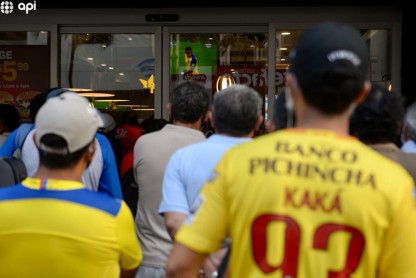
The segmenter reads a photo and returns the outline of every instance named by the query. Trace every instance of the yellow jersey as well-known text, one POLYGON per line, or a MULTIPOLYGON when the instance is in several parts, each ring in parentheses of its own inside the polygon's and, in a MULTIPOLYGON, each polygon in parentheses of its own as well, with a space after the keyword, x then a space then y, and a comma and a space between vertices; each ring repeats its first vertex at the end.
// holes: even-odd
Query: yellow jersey
POLYGON ((197 66, 197 60, 195 55, 193 53, 189 58, 186 53, 185 56, 185 61, 186 69, 187 71, 191 70, 193 75, 195 75, 199 74, 199 72, 197 66))
POLYGON ((217 166, 209 181, 205 184, 199 198, 200 206, 194 218, 188 218, 177 234, 175 240, 197 252, 210 253, 217 250, 227 235, 232 238, 232 250, 229 263, 231 277, 277 277, 281 278, 342 277, 360 278, 377 277, 416 277, 416 217, 412 194, 413 180, 403 167, 371 149, 354 138, 323 130, 286 129, 256 138, 251 142, 241 144, 227 151, 217 166))
POLYGON ((27 178, 21 184, 0 189, 0 277, 30 277, 39 278, 52 277, 101 278, 120 277, 120 267, 127 270, 136 268, 142 260, 142 252, 135 231, 133 215, 125 202, 98 192, 94 192, 85 188, 82 183, 76 181, 27 178))

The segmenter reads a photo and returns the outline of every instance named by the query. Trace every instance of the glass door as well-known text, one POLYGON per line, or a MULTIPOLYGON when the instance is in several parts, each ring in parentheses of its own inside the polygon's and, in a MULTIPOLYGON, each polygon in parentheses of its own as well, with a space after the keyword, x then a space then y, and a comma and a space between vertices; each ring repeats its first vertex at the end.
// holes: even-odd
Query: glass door
POLYGON ((168 94, 176 84, 189 80, 193 80, 200 83, 209 91, 212 97, 226 83, 245 84, 255 89, 265 99, 268 88, 267 84, 268 64, 268 26, 241 26, 235 27, 165 27, 166 33, 164 37, 164 61, 169 61, 169 67, 164 69, 164 82, 166 86, 164 105, 168 100, 168 94))
POLYGON ((60 31, 60 86, 68 88, 90 98, 91 103, 97 108, 108 113, 118 119, 127 111, 134 111, 141 120, 157 117, 161 114, 160 99, 160 88, 157 81, 159 77, 157 67, 161 62, 158 53, 160 47, 158 43, 160 35, 157 28, 137 28, 129 27, 121 28, 81 27, 75 28, 63 27, 60 31))

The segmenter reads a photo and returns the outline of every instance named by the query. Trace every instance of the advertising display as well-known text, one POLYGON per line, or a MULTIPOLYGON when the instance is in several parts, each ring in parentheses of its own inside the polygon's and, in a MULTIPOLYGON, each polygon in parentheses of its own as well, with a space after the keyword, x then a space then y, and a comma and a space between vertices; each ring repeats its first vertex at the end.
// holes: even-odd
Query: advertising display
POLYGON ((171 73, 172 87, 177 85, 179 83, 189 80, 199 82, 206 88, 211 91, 212 89, 212 74, 216 72, 217 62, 217 45, 214 43, 208 43, 200 38, 191 40, 188 38, 180 37, 179 41, 171 41, 171 73))
POLYGON ((27 117, 29 103, 34 96, 39 93, 48 89, 50 82, 50 58, 49 47, 41 45, 35 45, 31 46, 25 45, 14 46, 2 45, 0 48, 0 103, 9 103, 15 105, 21 113, 22 117, 27 117))

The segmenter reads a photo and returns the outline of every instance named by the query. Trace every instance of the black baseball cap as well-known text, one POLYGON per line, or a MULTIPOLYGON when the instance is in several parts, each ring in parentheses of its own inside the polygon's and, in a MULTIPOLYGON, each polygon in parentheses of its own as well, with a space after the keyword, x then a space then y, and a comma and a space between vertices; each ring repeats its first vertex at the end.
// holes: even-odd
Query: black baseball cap
POLYGON ((290 71, 296 76, 298 83, 303 91, 308 90, 316 90, 317 87, 322 88, 335 84, 342 84, 342 81, 348 79, 348 82, 354 83, 354 87, 360 89, 367 78, 369 61, 369 51, 365 42, 361 37, 359 32, 345 24, 337 22, 325 22, 316 25, 308 29, 302 34, 298 40, 295 48, 290 55, 290 71), (336 80, 333 84, 331 80, 336 80))

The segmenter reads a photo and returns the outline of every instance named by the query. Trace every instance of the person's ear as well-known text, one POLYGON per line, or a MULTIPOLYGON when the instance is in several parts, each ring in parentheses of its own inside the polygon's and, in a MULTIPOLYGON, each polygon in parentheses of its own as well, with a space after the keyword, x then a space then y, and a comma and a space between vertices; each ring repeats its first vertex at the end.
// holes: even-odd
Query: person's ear
POLYGON ((166 106, 168 113, 169 118, 172 118, 172 112, 171 114, 172 106, 171 102, 169 102, 166 106))
POLYGON ((354 101, 354 104, 357 105, 361 103, 365 98, 368 94, 371 89, 371 85, 372 86, 370 81, 365 81, 365 82, 362 87, 359 93, 359 94, 354 101))
POLYGON ((90 144, 88 150, 88 151, 90 154, 94 152, 95 148, 95 144, 90 144))
POLYGON ((256 121, 254 128, 249 134, 250 137, 253 138, 258 130, 260 130, 261 127, 263 123, 263 119, 264 119, 262 115, 259 115, 256 121))
POLYGON ((93 142, 88 146, 87 155, 88 160, 91 161, 93 157, 96 150, 96 143, 94 139, 94 142, 93 142))
POLYGON ((298 86, 296 78, 293 74, 288 73, 286 76, 286 84, 285 91, 284 91, 286 99, 285 102, 285 106, 287 110, 293 111, 294 109, 294 97, 293 93, 299 88, 297 88, 298 86))
POLYGON ((258 131, 262 125, 263 123, 264 118, 263 115, 259 115, 256 121, 255 127, 255 131, 258 131))

